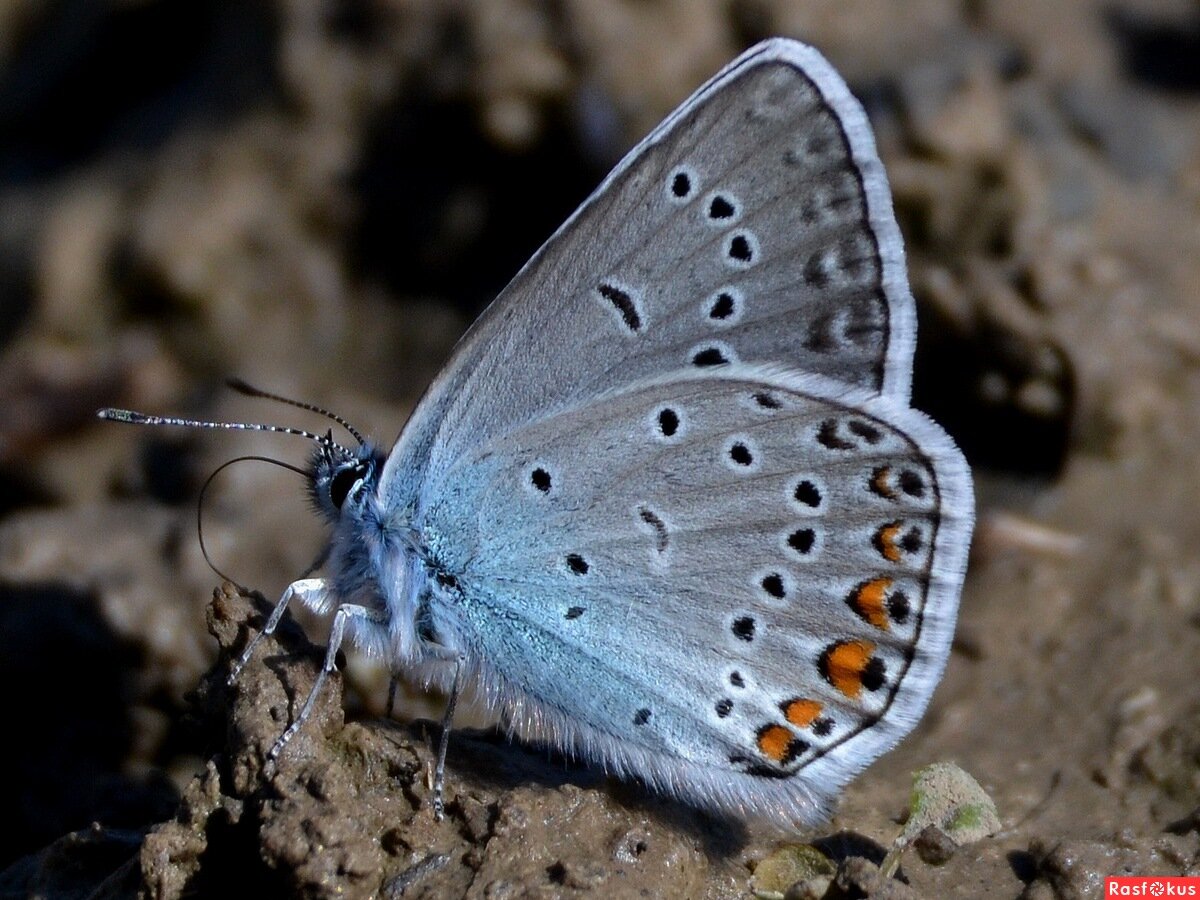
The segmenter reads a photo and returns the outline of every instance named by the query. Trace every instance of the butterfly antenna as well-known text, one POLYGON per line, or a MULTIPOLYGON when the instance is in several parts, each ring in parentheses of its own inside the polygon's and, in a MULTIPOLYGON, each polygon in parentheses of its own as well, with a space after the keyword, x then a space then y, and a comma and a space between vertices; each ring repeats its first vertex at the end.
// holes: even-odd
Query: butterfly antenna
POLYGON ((251 593, 238 582, 220 570, 213 562, 210 556, 204 539, 202 511, 207 490, 220 472, 235 463, 250 461, 266 462, 297 473, 308 479, 308 474, 305 470, 280 460, 256 455, 247 455, 228 460, 220 465, 207 477, 198 494, 196 520, 199 544, 205 562, 218 577, 233 584, 242 595, 251 593))
POLYGON ((96 412, 99 418, 107 420, 139 425, 169 426, 234 430, 259 431, 294 435, 306 438, 321 445, 331 452, 347 458, 353 455, 348 449, 335 442, 329 434, 323 436, 302 429, 257 423, 226 422, 195 420, 177 417, 156 416, 119 408, 104 408, 96 412))
POLYGON ((297 400, 259 389, 238 378, 230 378, 226 380, 227 386, 241 394, 252 397, 272 400, 278 402, 321 415, 333 421, 342 427, 356 439, 360 446, 366 443, 362 434, 346 420, 340 416, 320 406, 297 400))

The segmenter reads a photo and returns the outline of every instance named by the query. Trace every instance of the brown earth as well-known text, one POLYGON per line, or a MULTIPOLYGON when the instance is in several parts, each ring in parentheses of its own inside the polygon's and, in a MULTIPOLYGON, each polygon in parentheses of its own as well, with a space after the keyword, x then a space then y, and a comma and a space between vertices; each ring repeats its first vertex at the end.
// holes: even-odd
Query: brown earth
MULTIPOLYGON (((905 856, 908 897, 1098 897, 1105 873, 1200 874, 1200 376, 1200 6, 1192 0, 807 0, 602 0, 264 4, 7 0, 0 4, 0 658, 7 705, 1 806, 9 817, 2 896, 179 897, 254 890, 263 896, 748 896, 751 870, 779 839, 699 814, 546 753, 464 727, 451 743, 448 818, 435 824, 428 807, 429 734, 380 719, 387 675, 352 655, 273 779, 262 777, 262 754, 305 695, 320 654, 288 626, 233 690, 223 687, 222 652, 262 620, 203 563, 195 533, 195 497, 208 474, 234 454, 301 455, 279 438, 154 433, 93 423, 94 408, 108 404, 255 421, 279 411, 219 390, 226 374, 323 403, 389 441, 469 320, 638 137, 741 48, 768 34, 792 34, 821 48, 867 105, 894 188, 922 322, 914 398, 957 437, 976 467, 980 519, 954 653, 928 714, 914 734, 851 786, 829 826, 807 836, 834 857, 880 857, 899 829, 913 769, 951 759, 973 774, 995 798, 1005 829, 935 867, 905 856)), ((293 474, 245 464, 222 471, 205 499, 205 541, 218 568, 272 596, 309 565, 321 541, 293 474)), ((411 695, 410 711, 437 718, 440 703, 411 695)), ((302 620, 319 644, 321 623, 302 620)))

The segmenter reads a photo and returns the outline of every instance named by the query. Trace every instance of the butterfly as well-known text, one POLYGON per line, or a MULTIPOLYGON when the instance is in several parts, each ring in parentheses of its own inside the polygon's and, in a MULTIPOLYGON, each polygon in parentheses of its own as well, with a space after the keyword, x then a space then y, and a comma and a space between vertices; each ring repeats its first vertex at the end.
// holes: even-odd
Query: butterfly
MULTIPOLYGON (((887 182, 865 114, 837 73, 816 50, 793 40, 773 39, 749 49, 710 80, 637 145, 528 263, 464 336, 387 453, 351 428, 355 446, 312 433, 311 492, 331 531, 324 576, 293 582, 233 670, 235 675, 293 600, 334 615, 323 675, 344 640, 382 658, 408 678, 451 692, 433 801, 440 816, 445 737, 459 692, 471 692, 525 735, 695 805, 791 828, 823 820, 844 784, 911 730, 929 703, 949 653, 973 523, 973 483, 963 456, 941 427, 909 405, 916 314, 887 182)), ((216 424, 105 410, 104 417, 153 424, 216 424)), ((275 756, 305 721, 320 681, 271 754, 275 756)))

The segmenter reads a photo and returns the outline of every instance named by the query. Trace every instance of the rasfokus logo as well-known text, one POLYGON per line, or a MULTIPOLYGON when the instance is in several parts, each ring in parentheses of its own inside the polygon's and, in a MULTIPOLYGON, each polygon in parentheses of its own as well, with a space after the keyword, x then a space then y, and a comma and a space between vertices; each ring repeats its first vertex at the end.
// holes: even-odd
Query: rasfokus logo
POLYGON ((1104 898, 1128 897, 1133 898, 1153 898, 1200 897, 1200 877, 1138 876, 1106 876, 1105 882, 1104 898))

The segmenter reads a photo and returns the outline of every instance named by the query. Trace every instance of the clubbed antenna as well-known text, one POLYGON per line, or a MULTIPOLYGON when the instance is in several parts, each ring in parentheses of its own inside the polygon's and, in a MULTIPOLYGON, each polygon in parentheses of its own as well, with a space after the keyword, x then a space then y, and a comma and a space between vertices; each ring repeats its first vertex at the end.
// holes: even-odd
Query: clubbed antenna
POLYGON ((195 420, 177 417, 151 415, 125 409, 105 408, 97 412, 98 417, 106 420, 138 425, 169 426, 234 430, 260 431, 301 436, 317 443, 339 456, 347 457, 352 455, 350 451, 333 441, 330 435, 322 436, 305 430, 288 427, 255 423, 225 422, 195 420))

